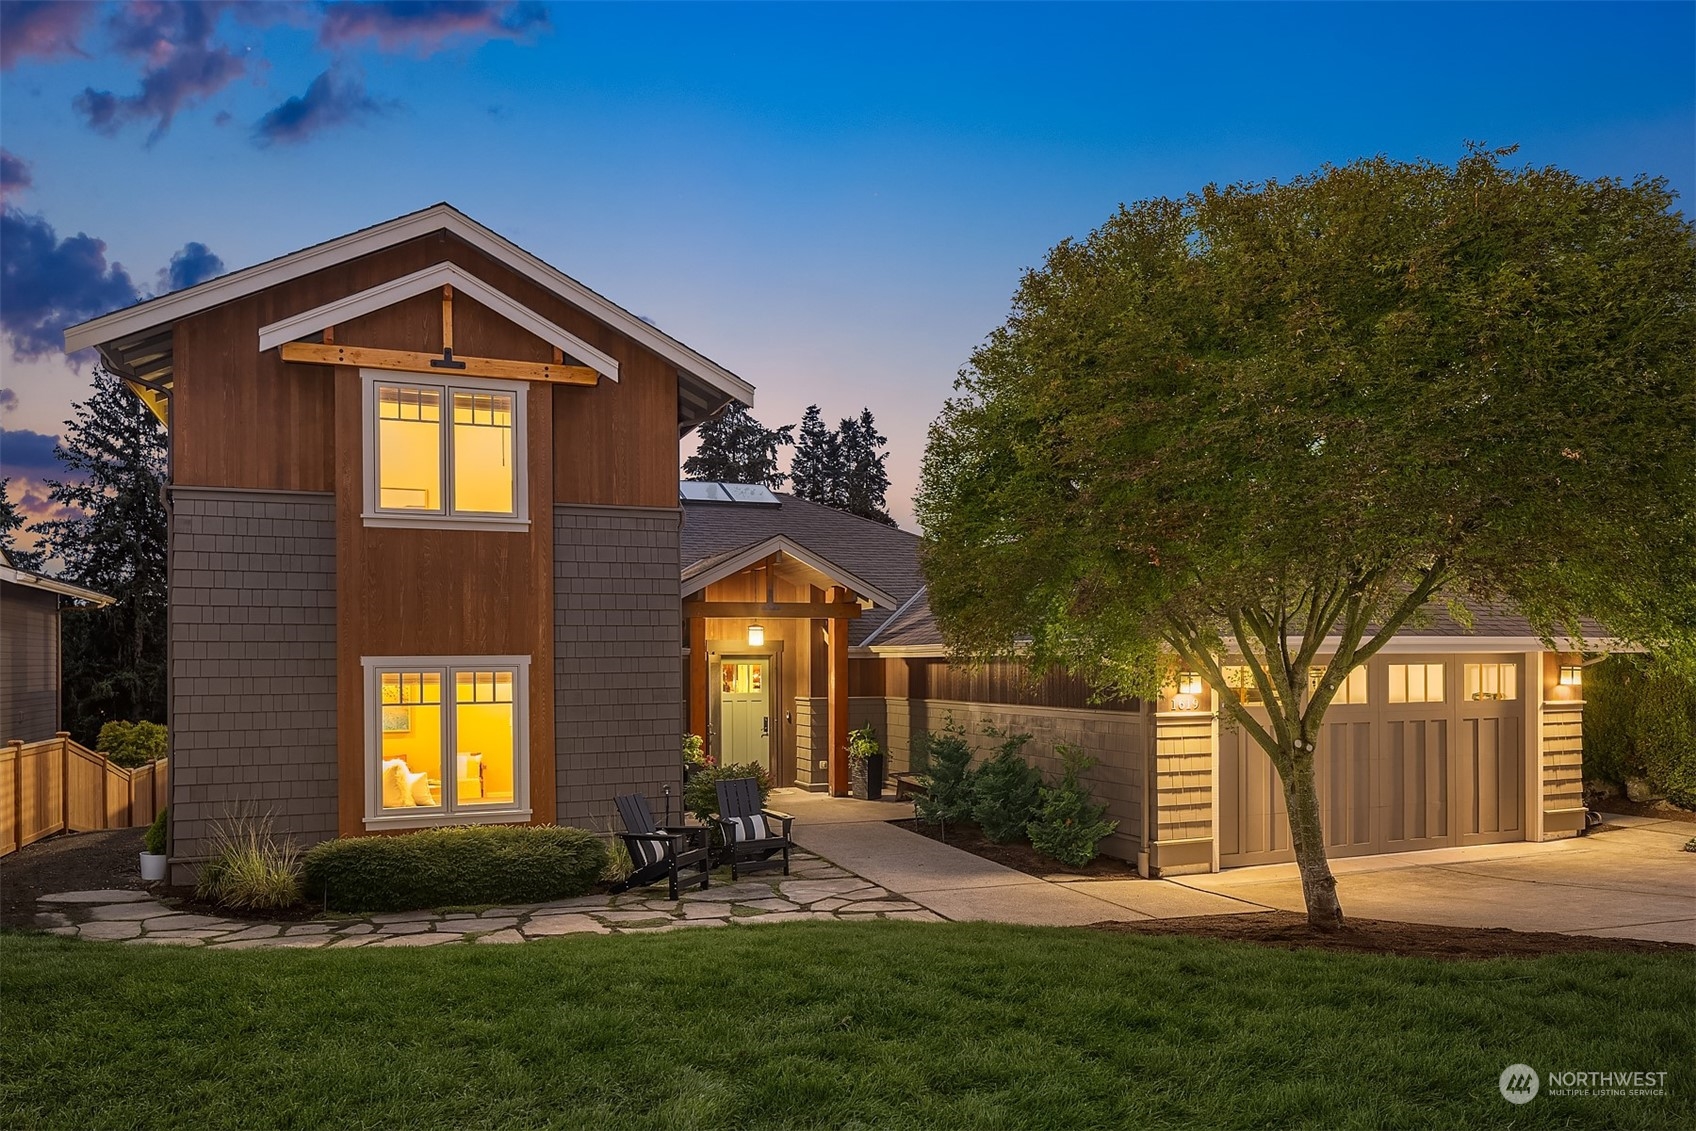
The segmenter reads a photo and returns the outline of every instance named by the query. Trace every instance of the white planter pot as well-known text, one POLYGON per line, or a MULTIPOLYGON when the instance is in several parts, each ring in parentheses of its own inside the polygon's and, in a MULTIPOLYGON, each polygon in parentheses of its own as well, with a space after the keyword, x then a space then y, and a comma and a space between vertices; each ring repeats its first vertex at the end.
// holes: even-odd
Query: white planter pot
POLYGON ((145 882, 156 882, 164 880, 166 875, 167 856, 163 854, 156 855, 143 852, 139 855, 141 876, 145 882))

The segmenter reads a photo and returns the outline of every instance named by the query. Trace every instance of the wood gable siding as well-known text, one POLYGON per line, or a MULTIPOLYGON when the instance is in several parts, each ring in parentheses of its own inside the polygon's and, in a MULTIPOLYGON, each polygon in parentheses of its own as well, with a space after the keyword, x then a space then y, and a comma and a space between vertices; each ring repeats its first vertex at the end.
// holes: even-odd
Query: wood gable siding
MULTIPOLYGON (((669 362, 448 233, 435 233, 283 284, 185 319, 175 327, 175 379, 172 403, 174 482, 194 486, 329 492, 334 490, 336 397, 329 367, 283 362, 276 350, 257 352, 259 327, 441 262, 453 263, 620 361, 620 380, 591 387, 553 387, 554 499, 560 503, 676 507, 678 374, 669 362)), ((426 293, 335 328, 338 344, 433 352, 440 349, 441 315, 439 298, 426 293)), ((464 354, 541 361, 551 360, 551 347, 466 297, 455 296, 455 350, 464 354)))

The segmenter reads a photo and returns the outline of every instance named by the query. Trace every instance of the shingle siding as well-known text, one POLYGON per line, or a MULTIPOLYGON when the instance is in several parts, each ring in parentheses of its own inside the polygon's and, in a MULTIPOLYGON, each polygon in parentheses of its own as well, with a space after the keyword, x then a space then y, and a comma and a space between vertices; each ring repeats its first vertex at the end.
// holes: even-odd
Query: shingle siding
POLYGON ((205 855, 213 825, 242 804, 272 816, 275 830, 307 845, 336 835, 337 801, 335 562, 335 509, 332 495, 178 488, 172 492, 171 584, 172 816, 175 859, 192 860, 205 855))
POLYGON ((681 780, 682 699, 679 516, 675 511, 641 508, 558 507, 554 516, 556 759, 558 819, 562 824, 599 825, 612 819, 614 795, 640 789, 658 807, 667 784, 677 798, 681 780))
POLYGON ((59 630, 58 595, 9 583, 0 583, 0 656, 4 660, 0 674, 0 741, 20 740, 30 742, 53 737, 59 722, 59 630))

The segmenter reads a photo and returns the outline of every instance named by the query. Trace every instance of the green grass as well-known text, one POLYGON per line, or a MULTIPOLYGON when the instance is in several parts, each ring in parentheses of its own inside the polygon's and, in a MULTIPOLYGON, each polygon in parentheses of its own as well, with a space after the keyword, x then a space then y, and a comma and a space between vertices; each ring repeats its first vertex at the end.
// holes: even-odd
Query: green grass
POLYGON ((1285 951, 1196 940, 969 924, 861 923, 732 928, 632 937, 572 937, 513 946, 382 950, 212 952, 9 935, 0 940, 0 1127, 867 1127, 1073 1128, 1190 1125, 1233 1127, 1695 1127, 1696 967, 1687 956, 1574 955, 1523 961, 1457 963, 1285 951), (1540 1069, 1669 1071, 1670 1096, 1650 1098, 1539 1098, 1512 1108, 1497 1093, 1499 1071, 1519 1060, 1540 1069))

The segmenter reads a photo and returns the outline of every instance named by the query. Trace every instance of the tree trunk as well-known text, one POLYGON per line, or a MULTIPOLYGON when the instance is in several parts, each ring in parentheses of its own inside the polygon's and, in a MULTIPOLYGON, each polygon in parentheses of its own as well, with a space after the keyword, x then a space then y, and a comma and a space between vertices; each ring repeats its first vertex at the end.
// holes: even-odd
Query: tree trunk
POLYGON ((1289 827, 1310 925, 1319 930, 1333 930, 1340 926, 1343 918, 1336 892, 1336 882, 1327 861, 1312 750, 1285 751, 1292 771, 1283 776, 1289 827))

